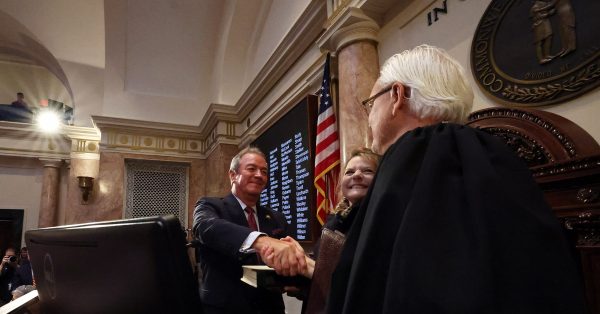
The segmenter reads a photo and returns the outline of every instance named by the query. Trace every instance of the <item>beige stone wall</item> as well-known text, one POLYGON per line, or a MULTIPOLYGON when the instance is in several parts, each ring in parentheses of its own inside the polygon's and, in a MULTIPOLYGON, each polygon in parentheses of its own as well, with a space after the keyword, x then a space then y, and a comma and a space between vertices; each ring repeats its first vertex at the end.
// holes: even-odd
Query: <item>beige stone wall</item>
MULTIPOLYGON (((403 14, 399 14, 384 25, 379 33, 379 54, 381 63, 394 54, 421 44, 428 44, 444 48, 464 66, 472 84, 475 95, 474 106, 473 110, 477 110, 500 105, 488 98, 478 87, 471 73, 470 62, 470 50, 474 32, 485 10, 492 0, 473 1, 447 0, 448 14, 439 14, 439 19, 429 26, 427 22, 427 14, 435 7, 441 7, 441 1, 436 1, 430 6, 410 19, 403 14)), ((534 107, 534 109, 543 110, 558 114, 574 122, 583 128, 594 137, 596 141, 600 142, 600 125, 596 121, 600 113, 600 89, 596 89, 576 99, 560 104, 548 106, 534 107)), ((529 30, 524 30, 524 34, 514 34, 524 36, 529 35, 529 30)))
POLYGON ((100 154, 100 161, 98 174, 94 181, 94 187, 92 195, 87 204, 81 204, 81 193, 77 184, 76 171, 81 171, 83 167, 93 167, 92 163, 87 163, 83 161, 76 161, 72 167, 69 183, 64 225, 68 224, 121 219, 123 218, 125 165, 125 159, 134 159, 185 163, 189 165, 188 216, 188 226, 192 224, 194 204, 199 197, 205 195, 207 178, 206 173, 206 160, 161 156, 153 156, 137 154, 112 152, 105 152, 100 154))

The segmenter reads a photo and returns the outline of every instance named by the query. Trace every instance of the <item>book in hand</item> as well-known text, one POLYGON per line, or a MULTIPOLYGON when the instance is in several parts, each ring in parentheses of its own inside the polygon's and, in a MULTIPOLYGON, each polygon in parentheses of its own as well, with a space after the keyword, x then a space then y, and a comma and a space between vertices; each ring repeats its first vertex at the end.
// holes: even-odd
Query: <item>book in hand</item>
POLYGON ((297 287, 308 286, 311 280, 301 275, 289 276, 278 275, 273 268, 265 265, 243 265, 243 276, 240 280, 256 288, 259 287, 269 289, 282 289, 286 286, 293 286, 297 287))

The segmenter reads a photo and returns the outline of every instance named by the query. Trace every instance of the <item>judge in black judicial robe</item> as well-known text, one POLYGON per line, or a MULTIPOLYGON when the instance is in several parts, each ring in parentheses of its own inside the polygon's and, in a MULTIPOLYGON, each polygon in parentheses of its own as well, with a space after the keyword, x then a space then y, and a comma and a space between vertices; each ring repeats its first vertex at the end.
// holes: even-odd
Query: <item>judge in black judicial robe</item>
POLYGON ((500 140, 482 131, 451 123, 438 123, 443 120, 460 121, 471 109, 472 93, 460 65, 442 50, 429 46, 420 46, 390 58, 382 68, 381 75, 373 88, 372 98, 364 102, 370 107, 369 124, 373 131, 373 150, 385 154, 369 191, 348 234, 341 257, 332 279, 331 292, 328 299, 328 313, 584 313, 584 303, 581 278, 560 227, 525 164, 500 140), (437 106, 447 106, 448 110, 430 111, 437 106))

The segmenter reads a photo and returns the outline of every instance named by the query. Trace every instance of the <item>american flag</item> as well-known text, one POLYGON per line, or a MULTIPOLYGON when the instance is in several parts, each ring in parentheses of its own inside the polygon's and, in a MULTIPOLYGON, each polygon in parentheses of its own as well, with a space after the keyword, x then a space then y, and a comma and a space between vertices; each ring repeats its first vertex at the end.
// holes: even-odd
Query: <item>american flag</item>
POLYGON ((315 172, 314 184, 317 190, 317 217, 322 226, 325 223, 327 215, 333 208, 336 203, 336 188, 338 180, 340 164, 339 140, 333 104, 330 89, 330 57, 328 53, 325 64, 323 80, 319 96, 319 111, 317 125, 316 145, 315 172))

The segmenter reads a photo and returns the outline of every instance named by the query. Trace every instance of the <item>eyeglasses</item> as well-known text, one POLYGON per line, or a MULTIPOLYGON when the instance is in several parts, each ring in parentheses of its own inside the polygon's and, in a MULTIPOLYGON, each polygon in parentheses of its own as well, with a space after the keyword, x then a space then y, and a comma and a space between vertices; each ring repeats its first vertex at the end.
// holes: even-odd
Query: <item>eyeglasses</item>
POLYGON ((375 100, 380 96, 384 94, 392 89, 392 86, 388 86, 390 87, 385 88, 379 92, 374 95, 363 101, 362 100, 362 105, 363 105, 368 115, 370 112, 375 100))

